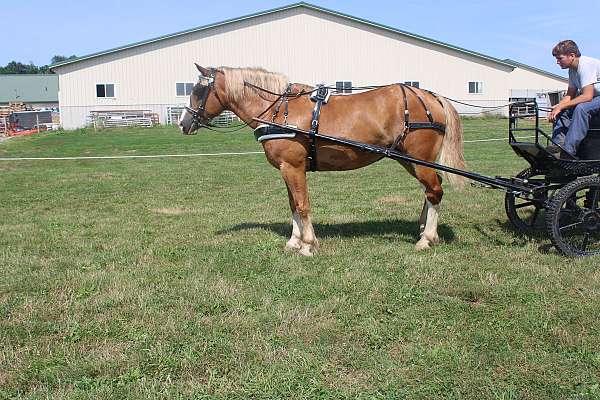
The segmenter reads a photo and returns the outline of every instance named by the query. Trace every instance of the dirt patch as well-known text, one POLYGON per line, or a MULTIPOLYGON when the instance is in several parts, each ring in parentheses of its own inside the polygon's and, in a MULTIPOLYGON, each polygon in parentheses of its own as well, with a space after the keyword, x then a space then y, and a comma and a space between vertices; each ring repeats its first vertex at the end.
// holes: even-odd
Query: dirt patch
POLYGON ((16 380, 14 374, 8 373, 9 372, 0 371, 0 387, 7 387, 12 386, 15 384, 16 380))
POLYGON ((151 212, 166 215, 181 215, 183 214, 190 213, 190 210, 178 207, 173 207, 175 208, 154 208, 150 209, 151 212))
POLYGON ((396 196, 391 195, 389 196, 385 196, 377 200, 378 202, 383 204, 400 205, 407 205, 411 204, 411 202, 407 197, 403 196, 396 195, 396 196))
POLYGON ((354 394, 360 391, 369 390, 373 388, 373 377, 362 371, 350 368, 339 368, 332 367, 331 370, 324 372, 324 378, 327 385, 332 388, 344 391, 350 394, 354 394))

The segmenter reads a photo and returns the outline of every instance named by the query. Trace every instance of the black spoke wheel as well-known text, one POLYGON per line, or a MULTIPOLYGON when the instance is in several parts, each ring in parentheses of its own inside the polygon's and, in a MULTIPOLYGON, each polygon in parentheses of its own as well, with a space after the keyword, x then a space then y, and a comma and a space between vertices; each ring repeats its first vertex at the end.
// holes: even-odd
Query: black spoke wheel
POLYGON ((586 256, 600 254, 600 177, 594 176, 588 176, 576 180, 566 185, 556 193, 549 205, 546 217, 546 223, 552 242, 560 252, 568 256, 586 256))
MULTIPOLYGON (((519 233, 527 235, 538 235, 546 231, 546 214, 545 203, 549 196, 551 197, 553 193, 544 192, 539 194, 536 199, 523 199, 518 197, 511 193, 507 192, 505 198, 505 208, 508 219, 519 233)), ((516 178, 527 180, 533 179, 543 181, 544 177, 533 172, 531 168, 528 168, 516 175, 516 178)))

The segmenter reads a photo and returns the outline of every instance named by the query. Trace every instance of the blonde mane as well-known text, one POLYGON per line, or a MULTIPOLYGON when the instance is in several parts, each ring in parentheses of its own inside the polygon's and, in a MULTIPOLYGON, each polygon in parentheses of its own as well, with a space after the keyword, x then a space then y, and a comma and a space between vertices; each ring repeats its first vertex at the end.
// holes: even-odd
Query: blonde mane
POLYGON ((243 98, 256 93, 256 89, 249 87, 244 84, 245 81, 257 86, 275 93, 283 93, 289 82, 288 78, 282 74, 270 72, 262 68, 238 68, 222 67, 220 68, 224 73, 226 90, 228 98, 232 101, 239 101, 243 98))

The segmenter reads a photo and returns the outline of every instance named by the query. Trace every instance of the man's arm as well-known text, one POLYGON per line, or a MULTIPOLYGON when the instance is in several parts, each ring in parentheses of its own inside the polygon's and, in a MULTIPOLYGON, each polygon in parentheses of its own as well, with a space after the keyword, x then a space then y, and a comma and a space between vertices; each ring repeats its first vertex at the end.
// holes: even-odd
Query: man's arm
POLYGON ((563 98, 557 105, 553 106, 552 110, 548 117, 550 122, 554 122, 558 114, 564 110, 570 108, 574 107, 578 104, 591 101, 593 99, 594 89, 594 84, 589 84, 591 85, 584 86, 580 95, 575 97, 576 91, 574 87, 569 86, 567 93, 563 98))

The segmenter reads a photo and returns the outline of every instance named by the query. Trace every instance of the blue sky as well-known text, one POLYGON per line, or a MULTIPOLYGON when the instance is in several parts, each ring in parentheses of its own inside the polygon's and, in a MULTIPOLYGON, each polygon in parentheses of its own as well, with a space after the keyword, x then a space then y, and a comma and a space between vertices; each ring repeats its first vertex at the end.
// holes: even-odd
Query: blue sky
MULTIPOLYGON (((600 29, 597 25, 599 4, 598 0, 572 1, 505 0, 501 1, 434 1, 420 0, 388 1, 380 0, 344 1, 314 0, 309 3, 379 23, 502 59, 509 58, 558 74, 565 75, 555 64, 550 50, 557 41, 568 38, 575 40, 584 54, 600 59, 600 29)), ((294 0, 282 1, 267 0, 259 1, 223 1, 179 0, 175 2, 160 0, 104 0, 98 1, 78 0, 28 0, 12 1, 4 0, 2 6, 2 22, 0 26, 0 37, 4 38, 0 56, 0 66, 13 60, 40 65, 48 64, 53 55, 75 55, 80 56, 179 31, 294 3, 294 0)))

